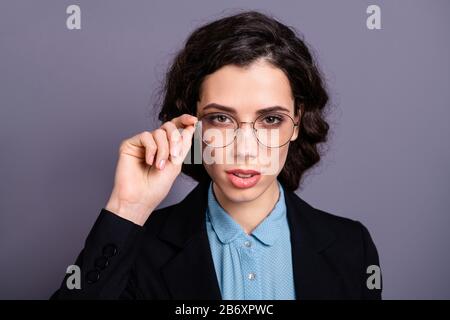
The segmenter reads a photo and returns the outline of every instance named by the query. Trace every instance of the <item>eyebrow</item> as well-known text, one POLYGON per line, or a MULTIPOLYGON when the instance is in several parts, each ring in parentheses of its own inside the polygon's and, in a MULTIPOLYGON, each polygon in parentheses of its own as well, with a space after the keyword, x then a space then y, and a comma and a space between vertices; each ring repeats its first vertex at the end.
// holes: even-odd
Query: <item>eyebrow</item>
MULTIPOLYGON (((204 111, 210 109, 218 109, 235 115, 238 112, 234 108, 222 105, 215 103, 209 103, 204 107, 202 111, 204 111)), ((284 111, 290 114, 290 110, 282 106, 275 105, 277 106, 273 106, 257 110, 256 113, 259 115, 275 111, 284 111)))

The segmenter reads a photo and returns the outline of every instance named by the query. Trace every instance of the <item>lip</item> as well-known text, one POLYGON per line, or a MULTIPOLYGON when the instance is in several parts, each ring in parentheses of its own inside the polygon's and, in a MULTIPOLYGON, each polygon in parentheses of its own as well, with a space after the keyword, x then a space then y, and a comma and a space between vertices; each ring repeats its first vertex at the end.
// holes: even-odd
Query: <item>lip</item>
POLYGON ((259 175, 260 173, 260 172, 255 170, 237 169, 233 169, 229 170, 226 170, 227 173, 236 174, 246 174, 259 175))
POLYGON ((237 188, 242 189, 250 188, 256 185, 260 179, 261 175, 259 171, 253 170, 237 169, 233 169, 231 170, 226 170, 227 176, 232 185, 237 188), (249 174, 253 176, 246 178, 239 177, 234 174, 249 174))

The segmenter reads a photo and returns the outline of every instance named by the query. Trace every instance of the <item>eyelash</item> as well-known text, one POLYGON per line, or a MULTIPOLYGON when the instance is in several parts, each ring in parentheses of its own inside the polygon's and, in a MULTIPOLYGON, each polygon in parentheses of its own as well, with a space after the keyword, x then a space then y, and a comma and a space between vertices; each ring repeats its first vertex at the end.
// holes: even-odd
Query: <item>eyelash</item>
MULTIPOLYGON (((212 115, 207 115, 206 118, 210 121, 216 121, 219 123, 227 123, 224 121, 220 121, 219 118, 222 117, 227 118, 224 120, 228 120, 232 121, 232 120, 228 115, 224 114, 210 114, 212 115)), ((271 114, 262 118, 263 120, 267 120, 267 118, 274 118, 276 122, 270 124, 278 124, 282 122, 283 122, 284 118, 282 116, 278 115, 271 114)))
POLYGON ((209 116, 209 119, 212 121, 218 121, 220 123, 225 123, 223 122, 218 120, 219 117, 224 117, 231 121, 232 121, 231 118, 226 115, 222 114, 216 114, 209 116))
POLYGON ((275 118, 277 122, 275 124, 281 123, 283 120, 284 119, 280 116, 276 115, 269 115, 263 118, 264 119, 271 118, 275 118))

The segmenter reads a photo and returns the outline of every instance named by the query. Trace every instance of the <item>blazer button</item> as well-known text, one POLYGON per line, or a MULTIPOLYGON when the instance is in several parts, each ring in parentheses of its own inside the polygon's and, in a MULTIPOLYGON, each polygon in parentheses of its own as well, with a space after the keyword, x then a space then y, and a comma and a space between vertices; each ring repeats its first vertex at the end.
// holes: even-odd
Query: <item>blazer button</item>
POLYGON ((96 270, 91 270, 93 271, 88 272, 86 276, 88 283, 94 283, 98 281, 100 277, 100 272, 96 270))
POLYGON ((100 270, 102 270, 106 268, 109 264, 109 259, 106 257, 100 257, 95 260, 95 267, 100 270))
POLYGON ((108 244, 104 246, 102 251, 103 255, 104 256, 108 258, 116 255, 118 252, 117 246, 113 244, 108 244))

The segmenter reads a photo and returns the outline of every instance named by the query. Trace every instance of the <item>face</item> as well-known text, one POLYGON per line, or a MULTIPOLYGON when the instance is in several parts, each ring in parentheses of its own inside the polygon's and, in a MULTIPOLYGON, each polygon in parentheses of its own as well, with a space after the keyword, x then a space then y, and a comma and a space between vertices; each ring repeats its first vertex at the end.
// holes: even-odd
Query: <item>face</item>
POLYGON ((233 65, 228 65, 207 76, 203 81, 197 106, 197 116, 203 119, 201 123, 210 122, 216 127, 225 126, 230 127, 235 119, 240 127, 231 143, 223 147, 210 148, 204 144, 203 162, 206 170, 213 181, 217 191, 229 201, 236 202, 252 201, 263 195, 267 191, 276 186, 276 178, 282 169, 287 158, 289 143, 298 137, 298 126, 292 127, 293 123, 298 124, 299 115, 294 116, 294 100, 288 78, 282 71, 264 60, 258 60, 248 67, 244 68, 233 65), (291 129, 284 145, 276 147, 268 147, 261 143, 262 139, 258 140, 257 136, 262 137, 265 128, 279 127, 280 119, 287 122, 291 129), (255 135, 252 124, 247 122, 255 122, 259 133, 255 135), (205 154, 209 154, 216 161, 205 161, 205 154))

